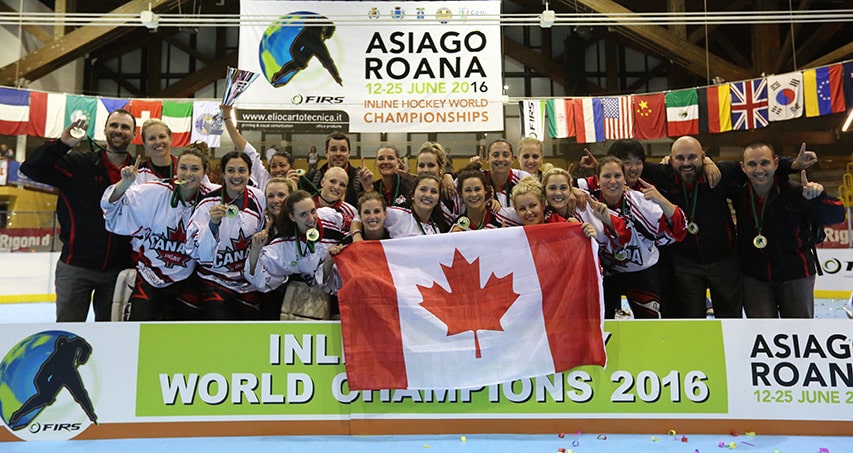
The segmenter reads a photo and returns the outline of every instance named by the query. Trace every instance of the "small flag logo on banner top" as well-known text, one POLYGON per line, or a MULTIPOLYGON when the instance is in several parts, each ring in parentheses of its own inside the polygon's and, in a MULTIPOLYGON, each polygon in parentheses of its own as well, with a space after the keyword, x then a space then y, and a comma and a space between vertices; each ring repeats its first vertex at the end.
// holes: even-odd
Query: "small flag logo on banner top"
POLYGON ((30 108, 29 121, 27 135, 38 137, 53 138, 59 138, 67 125, 66 122, 66 96, 65 94, 30 91, 30 108))
POLYGON ((600 98, 585 97, 572 99, 574 119, 577 143, 586 143, 597 142, 606 140, 604 126, 604 122, 602 104, 600 98))
POLYGON ((699 109, 699 130, 702 134, 726 132, 732 130, 731 103, 731 93, 729 83, 701 88, 697 90, 699 109))
POLYGON ((733 130, 743 130, 761 128, 768 126, 768 112, 767 83, 765 78, 730 83, 731 91, 731 106, 733 130))
POLYGON ((27 131, 27 124, 29 117, 29 92, 26 90, 20 90, 8 88, 0 88, 0 135, 24 135, 27 131))
POLYGON ((617 97, 605 97, 601 98, 603 113, 606 139, 628 139, 633 137, 633 117, 631 105, 631 96, 621 96, 617 97))
POLYGON ((548 99, 546 102, 546 108, 548 121, 549 135, 552 138, 564 138, 576 136, 574 124, 572 105, 571 99, 548 99))
POLYGON ((665 96, 667 113, 668 133, 669 136, 678 137, 686 135, 694 135, 699 133, 699 116, 698 95, 696 89, 689 89, 669 92, 665 96))
POLYGON ((542 106, 542 101, 538 100, 527 100, 519 102, 520 113, 522 120, 522 136, 534 138, 541 140, 545 139, 544 128, 544 112, 542 106))
POLYGON ((604 365, 606 361, 603 338, 603 308, 596 245, 584 236, 579 224, 561 223, 469 232, 464 234, 423 236, 383 241, 364 241, 353 244, 335 258, 343 280, 339 296, 349 389, 441 389, 478 387, 560 372, 582 365, 604 365), (491 246, 496 243, 505 244, 499 248, 491 246))
POLYGON ((805 104, 807 117, 813 117, 845 111, 845 105, 842 79, 844 67, 840 64, 831 65, 803 71, 805 104))
POLYGON ((634 117, 634 134, 637 139, 654 139, 666 136, 666 121, 665 98, 663 93, 640 95, 634 95, 632 99, 632 106, 634 117))
POLYGON ((803 96, 803 80, 801 72, 792 72, 792 73, 770 76, 767 77, 768 90, 768 117, 769 121, 782 121, 801 117, 804 109, 803 96))

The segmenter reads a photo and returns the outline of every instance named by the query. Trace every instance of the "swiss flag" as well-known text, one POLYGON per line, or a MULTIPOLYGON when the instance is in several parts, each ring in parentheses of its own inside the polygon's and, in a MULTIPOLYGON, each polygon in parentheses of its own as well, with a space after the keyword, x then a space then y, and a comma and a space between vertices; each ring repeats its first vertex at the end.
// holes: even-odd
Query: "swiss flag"
POLYGON ((146 120, 153 118, 160 119, 162 116, 163 100, 139 99, 133 99, 127 104, 127 109, 133 114, 136 119, 137 126, 136 135, 131 143, 136 144, 143 144, 141 128, 146 120))
POLYGON ((477 387, 565 371, 581 365, 605 365, 606 359, 603 338, 603 310, 600 274, 595 243, 584 236, 579 223, 559 223, 406 238, 387 241, 362 241, 349 246, 335 259, 343 281, 339 296, 349 389, 436 389, 477 387))

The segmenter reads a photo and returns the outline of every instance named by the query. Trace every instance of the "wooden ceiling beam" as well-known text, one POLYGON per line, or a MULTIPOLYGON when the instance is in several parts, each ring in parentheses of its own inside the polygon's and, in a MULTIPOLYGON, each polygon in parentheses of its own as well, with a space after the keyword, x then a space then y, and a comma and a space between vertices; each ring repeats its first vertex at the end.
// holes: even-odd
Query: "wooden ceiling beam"
MULTIPOLYGON (((24 31, 37 40, 43 44, 53 41, 53 36, 39 26, 29 25, 23 25, 22 27, 24 31)), ((0 2, 0 12, 9 13, 17 13, 18 11, 14 8, 5 4, 5 3, 0 2)))
POLYGON ((95 71, 98 76, 103 76, 115 82, 121 87, 128 91, 132 96, 137 97, 144 96, 142 90, 137 86, 130 83, 126 77, 117 73, 101 62, 97 64, 93 65, 92 70, 95 71))
MULTIPOLYGON (((706 57, 706 50, 684 39, 680 39, 664 28, 658 26, 622 25, 617 24, 612 27, 616 33, 626 33, 630 36, 647 42, 651 42, 662 48, 669 60, 681 67, 694 74, 705 77, 707 72, 706 57)), ((741 80, 751 78, 752 73, 714 54, 709 54, 708 58, 712 76, 720 76, 727 80, 741 80)), ((577 0, 578 3, 599 13, 606 14, 616 13, 623 14, 634 12, 611 0, 577 0)))
MULTIPOLYGON (((530 68, 561 85, 565 86, 565 70, 561 64, 505 36, 502 38, 504 54, 509 57, 530 68)), ((587 86, 590 93, 600 93, 605 92, 603 88, 596 84, 588 81, 587 86)))
POLYGON ((210 64, 190 74, 186 77, 157 93, 149 93, 149 97, 170 98, 188 98, 193 96, 195 92, 215 81, 225 78, 227 67, 232 66, 236 67, 238 62, 238 55, 236 51, 225 55, 217 59, 210 64))
MULTIPOLYGON (((824 24, 804 42, 797 46, 797 58, 798 62, 807 61, 816 57, 824 46, 835 37, 837 32, 841 30, 846 24, 837 22, 835 23, 824 24)), ((789 54, 788 61, 791 61, 789 68, 793 69, 793 57, 789 54)))
MULTIPOLYGON (((74 30, 60 38, 52 41, 17 61, 0 68, 0 85, 15 85, 17 80, 22 79, 29 81, 36 80, 51 72, 120 37, 130 32, 137 24, 133 23, 126 26, 83 26, 74 30)), ((149 8, 156 12, 163 12, 172 10, 180 3, 188 2, 190 0, 131 0, 110 12, 110 14, 136 14, 149 8)))
MULTIPOLYGON (((793 45, 799 32, 802 27, 802 23, 795 23, 788 27, 788 32, 779 50, 779 54, 777 58, 775 70, 774 72, 781 72, 786 63, 790 63, 793 45)), ((812 4, 812 0, 800 0, 797 10, 802 11, 808 10, 812 4)))
POLYGON ((802 68, 808 68, 825 65, 843 60, 853 54, 853 42, 850 42, 810 62, 800 66, 802 68))

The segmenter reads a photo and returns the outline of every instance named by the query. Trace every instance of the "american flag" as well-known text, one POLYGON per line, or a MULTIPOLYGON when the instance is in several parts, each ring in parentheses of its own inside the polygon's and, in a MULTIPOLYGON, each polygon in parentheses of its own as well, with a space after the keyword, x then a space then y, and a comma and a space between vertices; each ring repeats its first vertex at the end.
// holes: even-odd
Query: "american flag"
POLYGON ((730 84, 731 88, 731 101, 732 123, 732 130, 743 130, 761 128, 768 126, 768 108, 767 85, 765 77, 741 82, 733 82, 730 84))
POLYGON ((605 139, 627 139, 633 137, 633 119, 631 105, 632 103, 631 96, 621 96, 619 97, 606 97, 600 98, 602 105, 605 129, 605 139))

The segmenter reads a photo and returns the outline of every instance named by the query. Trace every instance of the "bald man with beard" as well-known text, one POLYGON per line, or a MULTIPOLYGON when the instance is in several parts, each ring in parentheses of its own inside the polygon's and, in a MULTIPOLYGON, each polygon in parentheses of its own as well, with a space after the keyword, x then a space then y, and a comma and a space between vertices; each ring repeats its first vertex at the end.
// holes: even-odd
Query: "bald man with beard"
MULTIPOLYGON (((743 287, 742 266, 736 250, 736 231, 728 201, 737 194, 738 187, 746 181, 739 162, 717 162, 721 177, 715 186, 710 183, 703 169, 706 163, 710 165, 699 141, 695 137, 685 136, 677 139, 672 145, 668 165, 646 164, 642 176, 657 187, 664 196, 683 210, 688 220, 688 236, 681 242, 662 249, 670 258, 673 265, 675 297, 670 317, 687 318, 706 318, 706 292, 710 290, 715 318, 743 318, 743 287)), ((780 166, 781 174, 787 175, 792 168, 799 169, 813 165, 816 161, 815 154, 802 149, 796 161, 790 158, 782 159, 780 166)))

